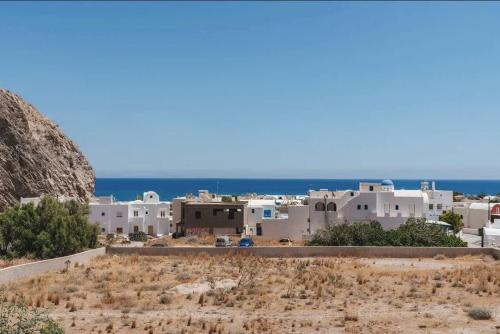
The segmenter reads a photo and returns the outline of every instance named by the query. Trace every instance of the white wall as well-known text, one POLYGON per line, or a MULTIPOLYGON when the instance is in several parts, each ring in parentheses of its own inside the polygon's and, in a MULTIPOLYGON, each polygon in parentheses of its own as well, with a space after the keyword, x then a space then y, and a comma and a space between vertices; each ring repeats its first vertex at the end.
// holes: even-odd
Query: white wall
POLYGON ((289 238, 296 241, 302 240, 304 235, 308 235, 309 221, 308 223, 309 213, 309 206, 305 205, 288 206, 288 218, 282 219, 266 219, 262 224, 262 238, 270 240, 278 240, 282 238, 289 238))
POLYGON ((137 227, 139 231, 156 235, 164 235, 171 232, 171 227, 170 202, 160 202, 157 194, 153 192, 145 192, 143 201, 138 200, 130 202, 114 202, 105 198, 89 204, 90 210, 89 218, 91 222, 99 225, 103 233, 121 233, 126 234, 134 232, 134 227, 137 227), (134 216, 134 212, 137 212, 137 216, 134 216))

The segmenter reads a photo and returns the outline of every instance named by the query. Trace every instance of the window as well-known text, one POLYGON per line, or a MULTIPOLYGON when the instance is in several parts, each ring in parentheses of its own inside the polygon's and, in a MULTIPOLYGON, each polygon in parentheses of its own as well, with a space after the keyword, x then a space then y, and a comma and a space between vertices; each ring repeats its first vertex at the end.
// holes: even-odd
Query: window
POLYGON ((202 216, 201 211, 196 211, 195 214, 195 218, 197 219, 201 219, 202 216))
POLYGON ((105 212, 102 212, 101 215, 102 216, 104 217, 105 216, 105 212))
POLYGON ((213 216, 218 216, 216 215, 220 212, 223 212, 223 209, 213 209, 213 216))
POLYGON ((139 228, 136 224, 134 227, 134 233, 135 233, 139 232, 139 228))
POLYGON ((354 196, 354 192, 350 192, 350 196, 353 197, 354 196))
POLYGON ((101 228, 101 230, 104 234, 105 231, 105 228, 101 228))
POLYGON ((230 210, 228 214, 228 218, 229 220, 233 220, 235 218, 234 211, 230 210))
POLYGON ((134 210, 133 212, 133 216, 136 217, 140 216, 139 215, 139 211, 138 210, 134 210))
POLYGON ((117 211, 116 213, 116 217, 119 218, 123 217, 123 215, 121 211, 117 211))
POLYGON ((429 204, 429 210, 433 210, 433 204, 429 204))
POLYGON ((368 210, 368 205, 365 204, 364 206, 364 210, 368 210))
POLYGON ((399 205, 396 204, 395 206, 395 210, 399 210, 399 205))
POLYGON ((119 227, 116 228, 116 233, 119 234, 123 234, 123 228, 119 227))
POLYGON ((164 210, 161 210, 160 213, 160 217, 165 217, 166 215, 164 210))
POLYGON ((357 210, 361 210, 361 206, 359 203, 357 206, 357 210))
POLYGON ((251 213, 254 214, 255 213, 255 209, 251 209, 251 213))
POLYGON ((273 211, 269 209, 265 209, 264 211, 263 209, 263 218, 271 218, 272 212, 273 211))
POLYGON ((328 203, 327 207, 327 211, 337 211, 336 203, 332 202, 331 202, 329 203, 328 203))
POLYGON ((374 187, 373 186, 369 186, 369 191, 373 191, 374 189, 374 187))
POLYGON ((147 215, 150 213, 146 210, 145 213, 147 215))
POLYGON ((150 195, 149 198, 152 199, 153 197, 153 195, 150 195))
POLYGON ((437 204, 437 210, 442 210, 442 204, 437 204))
POLYGON ((315 211, 325 211, 325 204, 322 202, 317 202, 315 205, 315 211))

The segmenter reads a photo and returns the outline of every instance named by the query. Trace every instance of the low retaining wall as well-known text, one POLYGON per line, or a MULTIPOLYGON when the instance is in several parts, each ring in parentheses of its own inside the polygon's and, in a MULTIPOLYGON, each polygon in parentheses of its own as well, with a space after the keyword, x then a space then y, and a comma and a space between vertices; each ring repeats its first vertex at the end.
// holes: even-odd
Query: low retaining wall
POLYGON ((463 228, 462 231, 465 234, 479 235, 479 229, 475 228, 463 228))
POLYGON ((5 284, 18 279, 39 275, 49 271, 62 270, 68 266, 67 262, 69 259, 69 266, 73 265, 78 262, 79 264, 86 263, 93 258, 99 255, 104 255, 107 250, 103 247, 63 257, 45 260, 13 266, 2 269, 0 269, 0 284, 5 284))
POLYGON ((135 254, 149 256, 182 256, 200 254, 207 254, 211 256, 232 254, 233 255, 272 257, 326 257, 333 256, 356 257, 405 258, 433 257, 440 254, 450 258, 471 255, 490 255, 498 259, 500 258, 500 250, 489 248, 461 248, 439 247, 392 247, 352 246, 313 246, 309 247, 305 246, 295 246, 291 247, 268 247, 234 248, 196 247, 166 247, 162 248, 142 247, 133 248, 123 247, 108 247, 105 253, 115 255, 128 255, 135 254))

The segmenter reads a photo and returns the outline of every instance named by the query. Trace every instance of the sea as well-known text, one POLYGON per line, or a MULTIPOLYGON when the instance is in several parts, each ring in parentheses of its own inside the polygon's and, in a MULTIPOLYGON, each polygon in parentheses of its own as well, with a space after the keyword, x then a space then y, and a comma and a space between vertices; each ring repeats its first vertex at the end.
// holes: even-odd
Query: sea
MULTIPOLYGON (((251 193, 274 195, 305 195, 309 189, 326 189, 333 190, 358 189, 360 182, 380 182, 380 179, 238 179, 194 178, 97 178, 95 196, 106 196, 113 195, 115 199, 122 201, 134 200, 141 196, 144 191, 154 191, 158 193, 161 200, 170 200, 175 197, 183 196, 189 193, 197 194, 199 190, 207 190, 214 193, 233 195, 239 195, 251 193)), ((500 180, 426 180, 436 182, 436 189, 456 191, 468 195, 483 194, 495 195, 500 194, 500 180)), ((421 180, 405 179, 393 179, 395 189, 419 189, 421 180)))

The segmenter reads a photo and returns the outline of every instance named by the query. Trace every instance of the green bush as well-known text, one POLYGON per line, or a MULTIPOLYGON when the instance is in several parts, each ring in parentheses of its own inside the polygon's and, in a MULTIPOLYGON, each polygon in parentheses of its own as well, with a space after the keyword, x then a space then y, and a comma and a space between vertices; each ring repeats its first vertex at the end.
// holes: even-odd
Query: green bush
POLYGON ((20 334, 33 334, 37 333, 42 334, 64 334, 63 329, 53 320, 46 315, 46 314, 39 311, 35 308, 28 308, 22 303, 13 303, 2 301, 0 304, 0 334, 9 334, 13 333, 20 334))
POLYGON ((144 232, 140 231, 138 232, 130 233, 129 236, 129 240, 132 241, 139 241, 146 242, 147 240, 147 234, 144 232))
POLYGON ((0 255, 11 257, 33 256, 37 258, 49 258, 69 255, 90 248, 97 248, 99 230, 97 226, 88 222, 88 206, 75 201, 61 203, 56 199, 44 197, 37 206, 31 204, 10 208, 0 214, 0 255))
POLYGON ((396 229, 384 231, 379 222, 345 224, 335 225, 330 227, 325 230, 321 230, 314 234, 308 245, 320 246, 413 246, 418 247, 423 246, 432 247, 466 247, 467 243, 453 235, 448 235, 439 225, 429 224, 424 220, 409 219, 407 222, 396 229))
POLYGON ((461 215, 453 213, 454 212, 449 211, 439 216, 439 220, 450 224, 453 228, 454 233, 458 233, 463 227, 463 223, 462 220, 461 215))
POLYGON ((366 246, 380 246, 385 245, 385 233, 379 222, 372 222, 368 223, 363 223, 343 224, 332 226, 325 230, 318 231, 313 237, 309 244, 314 245, 345 246, 349 245, 366 246))

